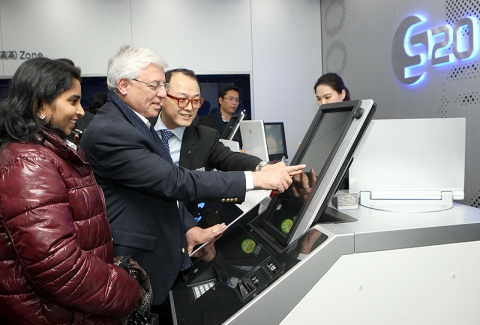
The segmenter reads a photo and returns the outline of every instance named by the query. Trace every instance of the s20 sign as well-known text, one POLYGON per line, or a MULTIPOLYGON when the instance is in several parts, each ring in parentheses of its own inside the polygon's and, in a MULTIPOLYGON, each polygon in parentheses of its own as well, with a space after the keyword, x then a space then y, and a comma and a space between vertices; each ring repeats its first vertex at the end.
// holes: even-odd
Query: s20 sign
POLYGON ((448 24, 433 28, 429 28, 424 17, 417 15, 406 17, 399 25, 394 35, 392 46, 391 58, 394 72, 399 81, 407 85, 411 85, 418 84, 424 77, 428 68, 432 67, 437 68, 445 65, 452 64, 460 60, 465 61, 476 57, 478 53, 478 19, 475 17, 468 17, 460 19, 452 26, 448 24))

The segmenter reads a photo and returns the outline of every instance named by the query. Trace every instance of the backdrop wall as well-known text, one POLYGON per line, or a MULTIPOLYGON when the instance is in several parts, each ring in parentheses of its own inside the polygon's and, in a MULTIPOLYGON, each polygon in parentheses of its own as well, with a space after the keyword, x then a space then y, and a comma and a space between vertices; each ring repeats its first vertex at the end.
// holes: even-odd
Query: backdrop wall
POLYGON ((193 70, 198 74, 251 73, 252 118, 285 122, 289 153, 292 158, 317 109, 316 103, 312 88, 315 81, 322 73, 321 60, 321 37, 320 4, 319 0, 230 0, 141 0, 0 0, 0 77, 10 78, 24 59, 39 54, 53 58, 68 57, 81 67, 84 76, 105 76, 107 67, 107 61, 121 45, 130 44, 134 46, 151 48, 160 54, 169 64, 170 68, 185 67, 193 70))
POLYGON ((406 0, 398 1, 371 0, 357 1, 335 0, 321 0, 323 65, 325 72, 337 72, 342 76, 354 99, 373 98, 378 104, 375 119, 408 118, 438 118, 465 117, 467 122, 465 197, 464 203, 479 207, 480 179, 478 164, 480 160, 480 148, 479 144, 480 132, 480 110, 479 83, 480 79, 478 22, 480 15, 480 2, 476 0, 455 1, 451 0, 406 0))

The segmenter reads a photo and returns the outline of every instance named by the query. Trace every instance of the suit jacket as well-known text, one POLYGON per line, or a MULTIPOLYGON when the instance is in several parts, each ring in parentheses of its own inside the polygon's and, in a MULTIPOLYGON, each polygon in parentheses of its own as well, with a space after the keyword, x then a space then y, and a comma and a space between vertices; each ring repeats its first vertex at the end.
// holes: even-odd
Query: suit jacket
MULTIPOLYGON (((261 161, 260 158, 246 154, 232 151, 221 142, 219 140, 218 132, 214 129, 209 127, 196 125, 191 125, 185 129, 181 147, 179 165, 186 168, 193 170, 204 167, 208 170, 215 169, 222 171, 253 171, 261 161)), ((215 213, 211 214, 203 212, 201 221, 198 223, 201 227, 206 228, 225 221, 215 213)), ((191 203, 186 205, 189 212, 194 216, 198 216, 198 207, 196 203, 191 203)), ((236 204, 226 202, 222 204, 236 204)))
POLYGON ((99 110, 82 137, 81 146, 85 149, 86 159, 92 166, 97 181, 104 191, 108 216, 113 236, 114 251, 116 255, 131 255, 146 271, 150 278, 153 290, 155 305, 163 303, 181 268, 186 248, 183 244, 185 236, 180 217, 184 218, 186 230, 195 224, 190 214, 178 210, 177 201, 216 201, 236 199, 241 202, 245 197, 245 176, 243 172, 220 173, 209 173, 189 170, 169 163, 162 155, 154 143, 131 124, 124 114, 115 104, 109 102, 99 110))
POLYGON ((191 125, 185 129, 180 154, 180 166, 193 170, 204 167, 214 168, 223 171, 253 171, 261 161, 260 158, 246 154, 232 151, 219 141, 219 133, 214 129, 201 125, 191 125))
MULTIPOLYGON (((217 130, 220 136, 222 135, 225 130, 226 126, 229 123, 223 122, 223 120, 220 112, 220 108, 214 113, 209 115, 203 116, 200 117, 197 124, 200 125, 209 126, 207 127, 213 128, 217 130)), ((237 141, 239 144, 241 149, 242 145, 242 141, 241 136, 239 128, 237 132, 235 135, 232 139, 233 141, 237 141)))
POLYGON ((223 132, 225 129, 225 125, 223 121, 221 116, 220 109, 218 109, 215 113, 207 115, 201 116, 200 117, 198 121, 198 125, 202 125, 207 126, 211 128, 213 128, 217 130, 220 136, 221 136, 223 132))

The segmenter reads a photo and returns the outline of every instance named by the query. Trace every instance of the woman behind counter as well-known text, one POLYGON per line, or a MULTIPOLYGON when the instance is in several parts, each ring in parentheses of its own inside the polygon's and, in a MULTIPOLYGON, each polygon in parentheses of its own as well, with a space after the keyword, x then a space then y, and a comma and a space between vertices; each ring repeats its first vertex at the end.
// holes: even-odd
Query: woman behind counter
POLYGON ((105 209, 103 193, 96 183, 90 166, 83 160, 83 151, 72 143, 67 143, 66 138, 72 131, 78 118, 85 115, 81 104, 80 70, 68 59, 53 60, 42 57, 28 60, 21 64, 12 79, 7 97, 0 105, 0 318, 2 324, 120 324, 119 316, 129 315, 136 308, 141 295, 138 283, 122 268, 113 265, 113 253, 112 238, 105 209))
POLYGON ((319 107, 323 104, 339 102, 346 101, 350 101, 350 94, 341 77, 334 73, 326 73, 319 78, 315 84, 314 89, 319 107))

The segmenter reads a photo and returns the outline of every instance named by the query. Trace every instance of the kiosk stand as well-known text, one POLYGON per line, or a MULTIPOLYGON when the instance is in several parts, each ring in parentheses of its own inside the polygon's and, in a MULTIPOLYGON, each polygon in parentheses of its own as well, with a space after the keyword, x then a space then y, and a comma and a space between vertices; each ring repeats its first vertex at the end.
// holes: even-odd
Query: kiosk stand
POLYGON ((217 241, 205 244, 194 253, 193 266, 185 272, 169 294, 175 324, 408 324, 476 324, 480 316, 478 305, 480 298, 480 210, 455 203, 452 208, 435 212, 390 212, 361 206, 354 210, 338 211, 328 204, 353 159, 355 150, 375 111, 375 103, 369 100, 322 105, 291 164, 306 163, 308 167, 307 174, 314 170, 318 182, 309 184, 311 191, 307 198, 298 197, 289 191, 281 195, 275 195, 264 212, 258 215, 253 210, 230 224, 225 232, 217 241))

